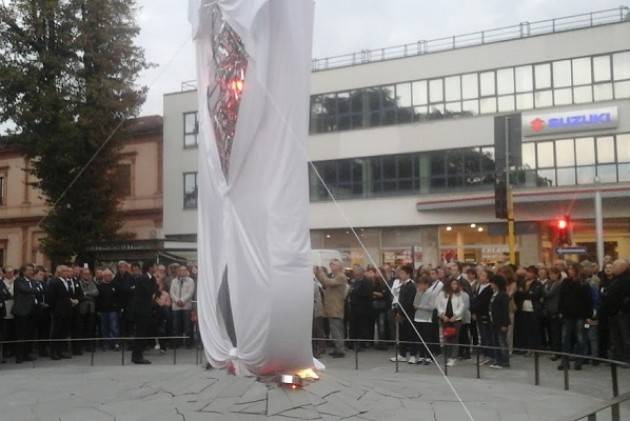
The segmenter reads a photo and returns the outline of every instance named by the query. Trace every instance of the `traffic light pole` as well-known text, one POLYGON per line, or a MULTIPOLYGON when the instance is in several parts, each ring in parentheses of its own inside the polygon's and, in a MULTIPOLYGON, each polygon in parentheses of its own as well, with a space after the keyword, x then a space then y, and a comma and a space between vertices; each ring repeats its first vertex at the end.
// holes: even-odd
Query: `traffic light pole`
POLYGON ((511 170, 510 161, 510 152, 509 148, 510 142, 510 119, 508 116, 505 120, 505 177, 506 181, 508 225, 508 241, 510 261, 511 264, 516 264, 516 250, 515 227, 515 221, 513 195, 510 174, 511 170))

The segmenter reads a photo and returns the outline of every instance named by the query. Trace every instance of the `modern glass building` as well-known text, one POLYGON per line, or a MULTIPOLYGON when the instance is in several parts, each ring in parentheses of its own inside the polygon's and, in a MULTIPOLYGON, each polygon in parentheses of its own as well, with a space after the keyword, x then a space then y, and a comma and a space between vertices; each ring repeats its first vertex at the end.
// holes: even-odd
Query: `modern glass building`
MULTIPOLYGON (((495 149, 494 117, 507 113, 521 113, 523 125, 522 164, 512 170, 515 192, 519 260, 526 264, 554 260, 553 220, 563 215, 572 215, 574 243, 586 246, 593 259, 595 251, 593 196, 598 189, 604 198, 605 251, 614 256, 630 256, 630 14, 628 8, 620 8, 539 22, 527 22, 511 27, 323 59, 314 60, 309 147, 312 242, 315 249, 340 249, 349 263, 368 263, 368 256, 347 226, 346 216, 357 229, 363 244, 376 263, 412 261, 427 264, 452 259, 492 262, 505 259, 507 249, 505 223, 494 218, 495 149)), ((165 96, 165 206, 164 233, 172 237, 193 236, 196 231, 196 125, 195 92, 186 90, 165 96)))

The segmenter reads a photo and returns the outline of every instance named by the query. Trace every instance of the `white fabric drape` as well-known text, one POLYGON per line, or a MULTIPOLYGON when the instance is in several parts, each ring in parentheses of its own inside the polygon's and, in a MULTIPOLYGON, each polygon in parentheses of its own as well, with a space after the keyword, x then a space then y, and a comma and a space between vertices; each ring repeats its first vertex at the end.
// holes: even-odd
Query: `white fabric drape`
POLYGON ((198 241, 199 276, 198 287, 199 328, 209 361, 216 367, 233 367, 237 374, 271 375, 313 367, 313 361, 310 342, 313 299, 310 258, 308 178, 306 152, 313 13, 312 0, 218 0, 219 5, 227 21, 242 39, 248 54, 248 67, 231 156, 228 182, 223 174, 219 160, 206 94, 214 83, 208 21, 202 3, 206 0, 190 0, 190 15, 197 52, 199 106, 198 241), (219 290, 226 266, 237 347, 233 346, 218 308, 219 290))

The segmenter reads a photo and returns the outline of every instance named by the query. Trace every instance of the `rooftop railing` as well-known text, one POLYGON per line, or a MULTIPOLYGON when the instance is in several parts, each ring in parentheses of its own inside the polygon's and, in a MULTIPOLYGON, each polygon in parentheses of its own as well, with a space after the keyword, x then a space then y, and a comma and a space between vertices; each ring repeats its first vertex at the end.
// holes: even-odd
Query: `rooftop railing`
POLYGON ((313 59, 313 72, 337 68, 428 54, 450 50, 542 35, 568 31, 630 21, 630 9, 626 5, 616 8, 557 18, 531 22, 521 22, 520 24, 471 33, 430 40, 422 40, 412 43, 378 49, 368 50, 319 59, 313 59))

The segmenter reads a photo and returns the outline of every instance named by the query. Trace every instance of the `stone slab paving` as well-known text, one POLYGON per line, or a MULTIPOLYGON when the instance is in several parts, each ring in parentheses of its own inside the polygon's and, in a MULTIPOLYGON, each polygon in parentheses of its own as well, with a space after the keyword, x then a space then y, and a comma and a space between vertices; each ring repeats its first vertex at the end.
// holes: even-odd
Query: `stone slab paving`
MULTIPOLYGON (((261 384, 250 378, 237 378, 218 370, 206 370, 192 365, 166 366, 88 367, 69 365, 21 370, 10 370, 0 373, 0 419, 15 421, 84 421, 191 421, 318 420, 396 421, 417 420, 450 421, 467 419, 463 410, 442 378, 434 375, 419 375, 415 373, 392 373, 390 366, 357 371, 331 367, 322 375, 322 379, 296 391, 280 388, 274 384, 261 384)), ((477 421, 552 421, 596 402, 597 398, 530 385, 452 377, 452 381, 477 421)))

